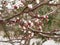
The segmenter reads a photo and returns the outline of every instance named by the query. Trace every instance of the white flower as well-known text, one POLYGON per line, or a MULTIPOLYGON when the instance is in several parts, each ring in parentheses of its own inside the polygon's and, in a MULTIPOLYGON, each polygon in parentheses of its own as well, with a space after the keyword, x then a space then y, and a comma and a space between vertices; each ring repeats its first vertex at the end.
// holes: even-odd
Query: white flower
POLYGON ((39 13, 37 16, 40 17, 39 13))
POLYGON ((15 4, 17 7, 23 7, 25 5, 20 1, 16 1, 15 4))
POLYGON ((28 33, 31 33, 31 31, 28 31, 28 33))
POLYGON ((34 26, 33 22, 31 22, 31 27, 34 26))
POLYGON ((0 4, 0 7, 2 7, 2 4, 0 4))
POLYGON ((53 0, 48 2, 51 4, 53 4, 51 3, 55 4, 59 2, 59 0, 53 0))
POLYGON ((33 5, 32 4, 28 4, 28 8, 33 8, 33 5))
POLYGON ((0 10, 3 10, 1 7, 0 10))
POLYGON ((10 0, 10 2, 11 2, 15 0, 10 0))
POLYGON ((23 26, 23 29, 25 29, 27 28, 23 26))
POLYGON ((31 23, 30 19, 28 22, 31 23))
POLYGON ((40 29, 42 29, 42 26, 39 26, 40 29))
POLYGON ((13 9, 12 5, 10 4, 12 3, 7 3, 9 4, 5 6, 9 9, 13 9))
POLYGON ((31 36, 34 36, 34 33, 31 33, 31 36))
POLYGON ((50 4, 54 3, 54 1, 49 1, 49 5, 50 4))
POLYGON ((45 18, 46 18, 46 15, 42 16, 45 18))
POLYGON ((25 42, 25 40, 22 40, 21 43, 24 44, 25 42))
POLYGON ((36 19, 35 22, 38 22, 39 20, 40 19, 36 19))
POLYGON ((36 3, 39 4, 40 0, 36 0, 36 3))
POLYGON ((27 24, 27 21, 23 19, 22 21, 26 24, 27 24))
POLYGON ((19 19, 19 17, 16 18, 19 19))
POLYGON ((2 4, 0 4, 0 10, 2 10, 2 4))
POLYGON ((24 30, 24 33, 26 33, 26 30, 24 30))

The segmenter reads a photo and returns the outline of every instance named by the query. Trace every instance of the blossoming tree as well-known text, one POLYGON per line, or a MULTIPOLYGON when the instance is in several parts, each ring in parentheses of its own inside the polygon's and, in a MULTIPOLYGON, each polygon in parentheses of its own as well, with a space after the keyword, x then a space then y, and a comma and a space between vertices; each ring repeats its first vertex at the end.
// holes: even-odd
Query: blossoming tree
POLYGON ((60 12, 59 14, 60 10, 60 1, 58 0, 0 0, 0 25, 3 32, 4 30, 4 35, 3 36, 8 38, 8 40, 6 41, 0 41, 3 42, 9 42, 13 45, 14 45, 15 42, 20 43, 20 45, 29 45, 31 39, 34 38, 38 38, 43 39, 40 41, 44 42, 46 40, 50 39, 59 40, 60 38, 60 17, 59 19, 60 15, 59 16, 60 12), (15 40, 17 41, 12 41, 15 40))

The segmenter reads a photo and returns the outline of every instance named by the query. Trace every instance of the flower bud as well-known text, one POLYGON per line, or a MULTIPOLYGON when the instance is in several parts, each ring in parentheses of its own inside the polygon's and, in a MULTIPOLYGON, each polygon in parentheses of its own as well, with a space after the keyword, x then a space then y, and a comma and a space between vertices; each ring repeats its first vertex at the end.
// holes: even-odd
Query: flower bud
POLYGON ((33 5, 32 4, 28 4, 28 8, 32 9, 33 7, 33 5))

